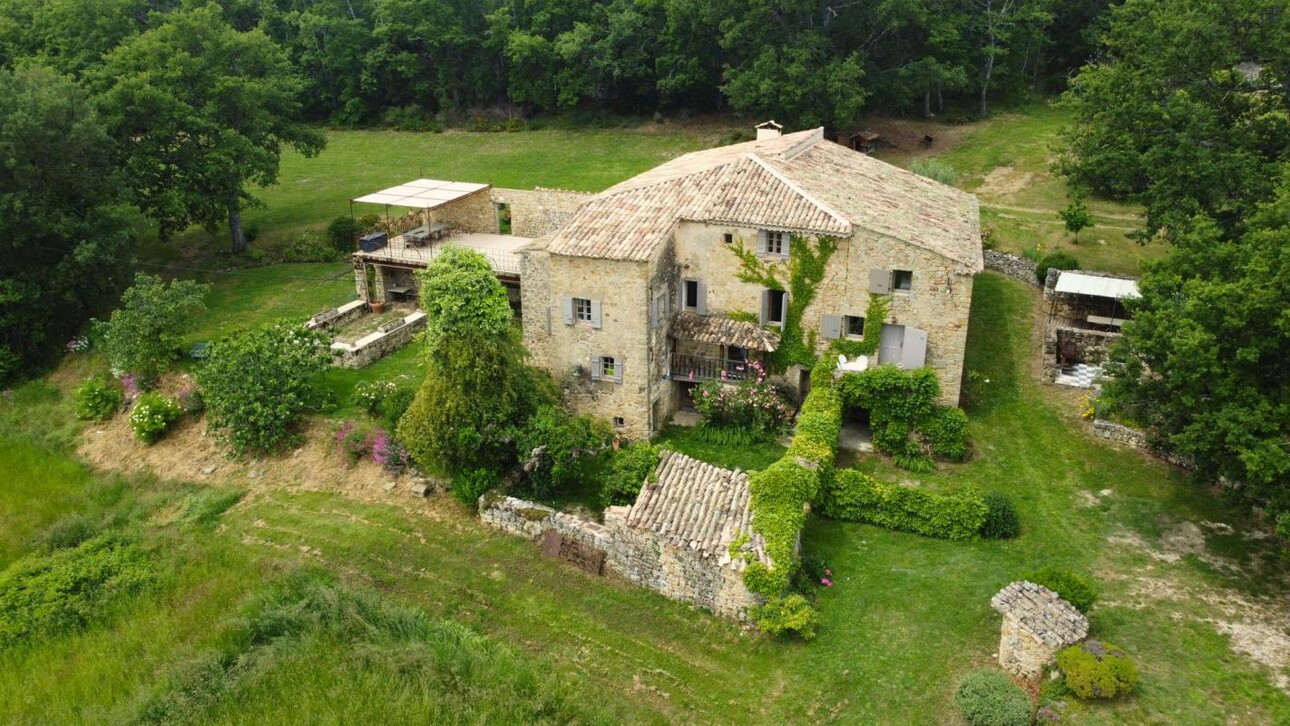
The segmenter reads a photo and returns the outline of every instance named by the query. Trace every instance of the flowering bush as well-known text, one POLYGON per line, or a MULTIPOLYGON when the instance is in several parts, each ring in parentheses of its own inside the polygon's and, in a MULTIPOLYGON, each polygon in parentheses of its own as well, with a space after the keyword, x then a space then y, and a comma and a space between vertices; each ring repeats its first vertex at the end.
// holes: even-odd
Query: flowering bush
POLYGON ((136 437, 147 444, 155 443, 183 413, 176 402, 156 392, 150 392, 141 395, 136 401, 130 415, 130 423, 136 437))
POLYGON ((111 417, 122 405, 124 401, 122 392, 113 381, 95 378, 87 381, 76 389, 75 395, 76 403, 76 418, 83 420, 105 420, 111 417))
POLYGON ((84 336, 75 336, 68 341, 65 347, 66 352, 75 354, 87 352, 91 348, 91 343, 88 337, 84 336))
POLYGON ((365 442, 370 453, 372 460, 388 472, 397 476, 406 471, 410 464, 410 455, 404 445, 383 429, 377 428, 370 433, 365 442))
POLYGON ((345 421, 335 434, 335 440, 343 457, 351 467, 356 465, 368 451, 367 440, 367 432, 361 429, 352 421, 345 421))
POLYGON ((140 396, 141 390, 138 377, 132 374, 123 374, 120 379, 125 398, 126 403, 133 401, 140 396))
POLYGON ((190 385, 185 387, 178 392, 176 396, 176 400, 181 409, 186 413, 195 415, 203 410, 205 405, 200 390, 195 387, 190 385))
POLYGON ((355 384, 353 391, 353 400, 356 405, 365 409, 370 416, 378 418, 381 414, 381 407, 386 398, 392 395, 398 390, 398 386, 392 381, 372 381, 362 380, 355 384))
POLYGON ((754 438, 771 438, 784 431, 792 417, 792 409, 783 396, 767 381, 765 368, 756 362, 748 362, 747 379, 737 382, 711 381, 700 384, 694 392, 694 407, 704 418, 705 429, 742 429, 751 433, 754 438))

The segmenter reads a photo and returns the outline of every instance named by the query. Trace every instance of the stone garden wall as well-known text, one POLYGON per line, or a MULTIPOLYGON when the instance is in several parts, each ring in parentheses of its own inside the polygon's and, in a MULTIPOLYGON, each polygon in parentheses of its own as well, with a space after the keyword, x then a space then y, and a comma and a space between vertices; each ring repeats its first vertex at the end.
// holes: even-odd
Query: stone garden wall
POLYGON ((335 366, 354 368, 364 367, 408 344, 419 331, 426 327, 426 313, 418 310, 402 318, 402 326, 384 332, 379 330, 364 337, 352 344, 337 342, 331 345, 332 351, 337 354, 335 366))
POLYGON ((748 609, 760 601, 743 586, 742 574, 716 560, 703 558, 689 549, 664 543, 652 532, 632 528, 626 525, 627 507, 612 507, 606 510, 604 525, 559 512, 539 504, 510 497, 490 498, 487 494, 481 501, 481 521, 510 534, 538 541, 550 530, 604 553, 604 568, 636 584, 656 591, 672 599, 689 603, 728 617, 744 618, 748 609))
POLYGON ((336 308, 323 311, 314 315, 305 323, 308 329, 315 329, 342 326, 357 319, 368 312, 367 302, 359 298, 336 308))
POLYGON ((1070 340, 1074 343, 1075 353, 1075 362, 1096 366, 1101 366, 1106 360, 1110 344, 1122 335, 1118 332, 1098 331, 1055 325, 1046 325, 1043 349, 1043 373, 1045 382, 1053 382, 1058 370, 1058 354, 1064 341, 1070 340))
POLYGON ((989 249, 983 250, 984 258, 984 265, 986 269, 998 272, 1033 286, 1040 286, 1037 277, 1036 264, 1029 260, 1001 251, 989 249))
POLYGON ((534 238, 549 235, 565 224, 578 206, 593 195, 587 193, 548 189, 539 187, 531 190, 496 188, 492 190, 491 197, 493 204, 508 204, 511 212, 512 235, 534 238))
POLYGON ((1095 436, 1137 449, 1177 466, 1188 469, 1194 468, 1194 462, 1186 456, 1160 450, 1152 446, 1146 433, 1140 430, 1102 419, 1096 419, 1093 423, 1093 429, 1095 436))

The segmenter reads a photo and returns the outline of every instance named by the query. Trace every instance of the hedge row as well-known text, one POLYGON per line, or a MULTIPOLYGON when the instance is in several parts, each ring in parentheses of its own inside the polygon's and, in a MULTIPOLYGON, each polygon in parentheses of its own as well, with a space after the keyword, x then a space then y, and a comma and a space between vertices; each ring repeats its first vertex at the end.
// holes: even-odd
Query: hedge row
POLYGON ((912 532, 927 536, 952 540, 971 540, 979 536, 989 510, 983 496, 975 492, 946 494, 881 482, 861 471, 844 470, 836 473, 833 486, 826 490, 823 506, 825 515, 841 520, 868 523, 896 530, 912 532))
POLYGON ((845 373, 836 388, 845 405, 866 409, 870 414, 871 439, 875 448, 894 457, 898 465, 911 469, 931 468, 925 450, 949 460, 961 460, 967 456, 967 418, 961 409, 936 405, 941 393, 938 377, 931 368, 904 370, 885 364, 860 372, 845 373))
POLYGON ((773 569, 753 561, 745 571, 744 582, 751 592, 770 598, 780 596, 788 587, 793 573, 799 565, 797 547, 798 535, 804 525, 809 507, 820 492, 830 490, 833 486, 835 449, 841 427, 842 401, 831 385, 831 376, 837 362, 825 356, 811 371, 812 387, 799 413, 794 438, 784 456, 765 470, 753 473, 749 478, 753 529, 763 537, 773 569))

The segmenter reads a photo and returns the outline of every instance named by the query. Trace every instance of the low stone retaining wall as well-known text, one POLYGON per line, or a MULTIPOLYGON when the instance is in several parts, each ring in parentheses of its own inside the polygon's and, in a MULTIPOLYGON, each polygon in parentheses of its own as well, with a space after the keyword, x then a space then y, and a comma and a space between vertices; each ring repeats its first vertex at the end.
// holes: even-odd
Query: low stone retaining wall
POLYGON ((1113 341, 1121 337, 1121 333, 1083 329, 1053 324, 1046 325, 1043 348, 1043 369, 1044 381, 1052 383, 1058 371, 1058 359, 1062 343, 1068 340, 1074 344, 1074 362, 1101 367, 1106 362, 1110 345, 1113 341))
POLYGON ((1146 433, 1140 430, 1102 419, 1096 419, 1093 423, 1094 434, 1099 437, 1105 439, 1140 450, 1174 465, 1189 469, 1194 468, 1194 463, 1187 457, 1175 453, 1163 452, 1151 446, 1146 433))
POLYGON ((331 349, 337 354, 334 365, 341 367, 354 368, 363 367, 395 351, 410 342, 417 332, 425 328, 427 316, 425 312, 418 310, 402 318, 402 325, 389 330, 392 326, 389 322, 379 330, 364 337, 352 344, 336 342, 331 345, 331 349))
POLYGON ((605 511, 605 524, 595 523, 531 502, 514 498, 485 495, 480 501, 480 517, 483 522, 509 534, 539 541, 549 529, 604 553, 604 564, 606 569, 636 584, 656 591, 672 599, 693 604, 721 615, 743 619, 748 608, 760 602, 743 584, 742 574, 720 561, 702 557, 690 549, 665 543, 654 533, 629 527, 625 521, 629 507, 611 507, 605 511))
POLYGON ((1021 257, 997 250, 985 249, 983 252, 985 269, 996 271, 1013 278, 1039 288, 1036 264, 1021 257))
POLYGON ((352 301, 341 306, 320 312, 311 317, 306 323, 306 328, 313 329, 342 326, 357 319, 368 312, 368 307, 365 301, 360 299, 352 301))

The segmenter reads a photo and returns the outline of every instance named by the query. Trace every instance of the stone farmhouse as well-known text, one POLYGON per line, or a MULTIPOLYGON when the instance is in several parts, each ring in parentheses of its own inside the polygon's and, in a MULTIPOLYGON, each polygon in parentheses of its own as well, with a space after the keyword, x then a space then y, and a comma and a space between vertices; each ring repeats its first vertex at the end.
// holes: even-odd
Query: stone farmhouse
MULTIPOLYGON (((754 141, 687 154, 594 195, 544 190, 522 191, 463 184, 443 201, 399 198, 419 187, 400 187, 356 200, 423 208, 404 219, 408 231, 354 257, 360 297, 374 303, 415 295, 414 269, 425 266, 446 243, 480 249, 512 292, 532 362, 553 372, 575 409, 609 420, 627 437, 648 437, 661 429, 700 381, 743 376, 748 364, 775 351, 789 310, 790 292, 740 280, 741 248, 764 264, 790 266, 796 245, 814 246, 824 237, 838 244, 800 321, 804 336, 821 352, 835 339, 881 339, 872 363, 933 368, 941 382, 944 403, 958 404, 973 278, 983 267, 978 205, 974 197, 824 139, 822 128, 785 135, 767 126, 754 141), (890 297, 885 320, 865 320, 871 293, 890 297)), ((804 371, 789 368, 784 382, 802 392, 808 381, 804 371)), ((423 186, 454 183, 418 180, 423 186)))

